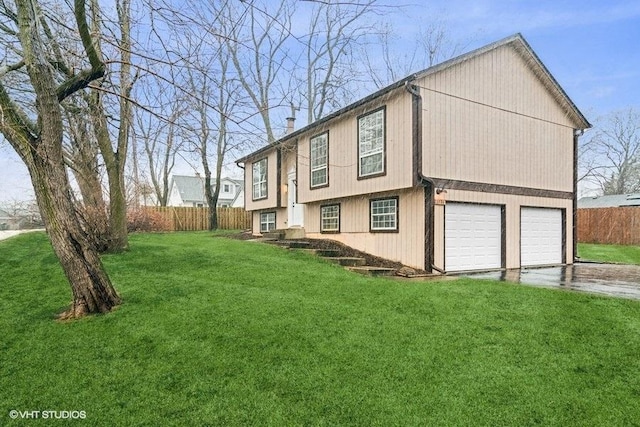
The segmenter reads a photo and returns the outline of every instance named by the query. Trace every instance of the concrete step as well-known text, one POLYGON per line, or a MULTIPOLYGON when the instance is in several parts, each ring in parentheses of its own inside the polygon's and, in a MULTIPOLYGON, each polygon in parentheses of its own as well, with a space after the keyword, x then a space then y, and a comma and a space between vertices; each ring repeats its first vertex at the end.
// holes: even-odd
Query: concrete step
POLYGON ((267 232, 262 234, 262 237, 268 239, 280 240, 284 239, 285 235, 284 231, 278 230, 273 230, 275 231, 267 232))
POLYGON ((370 266, 351 266, 346 268, 349 270, 363 275, 372 276, 392 276, 396 274, 396 269, 370 266))
POLYGON ((278 241, 278 239, 265 237, 260 237, 256 238, 247 240, 249 242, 256 242, 273 243, 277 243, 278 241))
POLYGON ((310 246, 310 242, 300 241, 291 240, 287 240, 284 242, 288 243, 288 247, 291 249, 306 249, 310 246))
POLYGON ((298 248, 300 251, 308 253, 312 255, 314 255, 326 258, 329 257, 339 257, 340 253, 340 250, 334 249, 320 249, 302 248, 298 248))
POLYGON ((366 260, 364 258, 356 257, 325 257, 328 261, 347 267, 352 267, 363 266, 366 264, 366 260))
POLYGON ((284 232, 284 239, 291 240, 299 239, 303 239, 306 237, 306 233, 304 228, 300 227, 293 227, 295 228, 291 228, 280 230, 278 230, 284 232))
POLYGON ((336 249, 316 249, 316 254, 322 257, 338 257, 340 253, 340 250, 336 249))

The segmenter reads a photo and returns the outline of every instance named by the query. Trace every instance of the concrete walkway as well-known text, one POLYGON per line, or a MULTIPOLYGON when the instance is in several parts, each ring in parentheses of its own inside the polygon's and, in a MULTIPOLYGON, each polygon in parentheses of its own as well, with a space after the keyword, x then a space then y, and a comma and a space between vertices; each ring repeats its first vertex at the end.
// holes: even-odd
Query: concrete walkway
POLYGON ((46 231, 43 229, 34 229, 32 230, 0 230, 0 240, 4 240, 17 235, 28 232, 41 231, 46 231))
POLYGON ((578 263, 573 265, 553 267, 531 268, 471 274, 465 274, 464 276, 476 278, 485 278, 506 281, 534 286, 551 287, 577 291, 593 293, 629 299, 640 300, 640 266, 628 265, 586 263, 578 263))

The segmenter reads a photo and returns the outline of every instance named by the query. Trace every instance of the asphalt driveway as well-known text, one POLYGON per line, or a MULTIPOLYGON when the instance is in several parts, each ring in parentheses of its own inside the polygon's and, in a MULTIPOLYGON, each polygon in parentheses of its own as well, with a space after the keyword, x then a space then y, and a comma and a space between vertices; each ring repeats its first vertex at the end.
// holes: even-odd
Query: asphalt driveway
POLYGON ((640 266, 590 263, 578 263, 573 265, 553 267, 531 268, 504 271, 464 274, 468 277, 492 279, 524 284, 533 286, 552 287, 570 290, 600 294, 623 298, 640 300, 640 266))

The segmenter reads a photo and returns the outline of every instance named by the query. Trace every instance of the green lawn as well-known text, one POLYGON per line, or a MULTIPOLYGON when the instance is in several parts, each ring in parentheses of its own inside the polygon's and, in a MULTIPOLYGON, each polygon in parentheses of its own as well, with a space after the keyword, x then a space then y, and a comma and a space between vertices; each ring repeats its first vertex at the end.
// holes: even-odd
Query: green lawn
POLYGON ((578 253, 581 258, 585 260, 605 262, 609 262, 627 264, 635 264, 640 265, 640 246, 611 245, 579 243, 578 248, 578 253))
POLYGON ((209 233, 132 235, 130 252, 104 257, 104 262, 125 303, 113 313, 68 323, 54 322, 55 313, 63 310, 70 299, 69 290, 44 235, 35 233, 0 242, 0 425, 183 426, 218 425, 226 426, 351 425, 371 426, 476 425, 625 426, 640 423, 640 302, 471 279, 436 282, 411 282, 361 277, 306 254, 289 252, 267 245, 211 237, 209 233), (10 420, 10 411, 85 411, 86 420, 10 420))

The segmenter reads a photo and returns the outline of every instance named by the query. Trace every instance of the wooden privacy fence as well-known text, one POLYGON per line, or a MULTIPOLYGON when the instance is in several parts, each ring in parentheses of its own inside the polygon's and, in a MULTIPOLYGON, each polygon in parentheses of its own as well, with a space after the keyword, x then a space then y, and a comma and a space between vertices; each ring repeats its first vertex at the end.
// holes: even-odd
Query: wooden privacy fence
MULTIPOLYGON (((166 224, 170 231, 201 231, 209 229, 209 207, 144 207, 149 212, 161 216, 161 220, 166 224)), ((247 229, 251 228, 251 213, 242 208, 227 208, 217 207, 218 229, 247 229)))
POLYGON ((616 207, 612 208, 600 208, 578 209, 577 233, 579 242, 584 243, 616 244, 625 245, 640 245, 640 207, 616 207))

